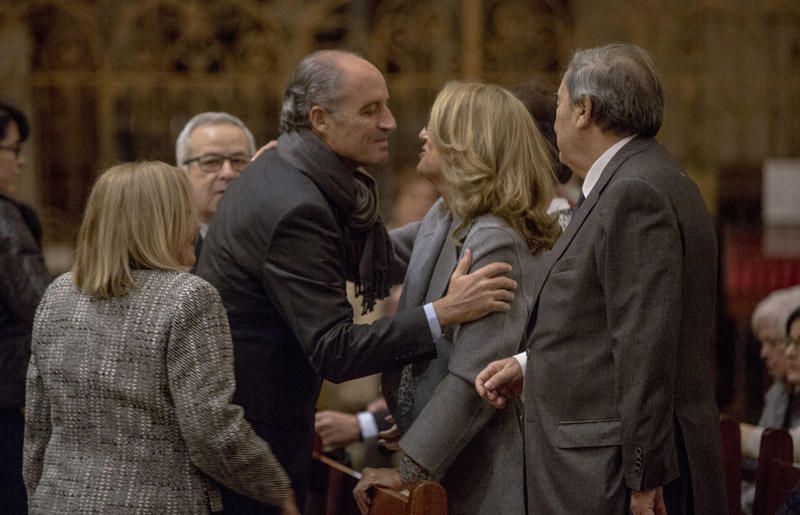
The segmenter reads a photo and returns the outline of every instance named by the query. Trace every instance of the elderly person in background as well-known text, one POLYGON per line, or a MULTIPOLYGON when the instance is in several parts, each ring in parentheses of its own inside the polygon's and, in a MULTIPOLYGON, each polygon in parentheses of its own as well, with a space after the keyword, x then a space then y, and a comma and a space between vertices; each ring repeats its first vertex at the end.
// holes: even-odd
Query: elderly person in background
POLYGON ((758 425, 764 427, 793 427, 799 422, 798 415, 790 410, 792 388, 786 388, 786 367, 785 344, 786 334, 785 321, 790 312, 800 304, 800 287, 793 287, 773 292, 758 304, 752 315, 751 324, 753 335, 760 343, 760 355, 764 362, 769 376, 773 379, 773 383, 767 391, 765 397, 765 404, 758 425))
MULTIPOLYGON (((757 305, 751 318, 751 327, 755 338, 761 345, 759 353, 764 361, 768 374, 772 379, 772 384, 764 395, 764 407, 756 426, 745 423, 739 423, 739 431, 742 438, 742 455, 753 459, 745 461, 745 467, 753 469, 759 452, 763 430, 768 427, 794 428, 800 426, 800 403, 795 392, 800 376, 793 380, 787 379, 786 319, 791 311, 800 304, 800 287, 793 287, 772 292, 757 305)), ((742 481, 742 510, 746 513, 752 513, 755 496, 755 484, 749 481, 742 481)))
MULTIPOLYGON (((757 305, 751 317, 751 327, 754 337, 760 344, 760 355, 764 362, 768 375, 774 381, 765 393, 763 410, 756 426, 740 422, 740 431, 743 457, 758 458, 762 430, 767 427, 792 428, 800 426, 800 403, 795 392, 800 376, 794 382, 787 379, 787 352, 785 344, 786 336, 785 321, 791 311, 800 304, 800 286, 772 292, 757 305)), ((756 485, 749 481, 743 481, 741 507, 745 513, 752 513, 756 485)), ((751 461, 745 466, 754 467, 754 463, 751 461)))
POLYGON ((78 512, 203 513, 222 510, 217 482, 289 514, 297 514, 289 481, 267 444, 256 436, 239 406, 230 403, 234 391, 232 347, 226 314, 216 290, 205 281, 185 272, 194 262, 194 242, 198 227, 186 174, 161 162, 122 164, 105 171, 92 189, 78 236, 73 272, 62 275, 47 289, 35 318, 27 386, 24 476, 32 513, 78 512))
POLYGON ((366 469, 354 493, 363 514, 370 504, 368 489, 377 484, 400 490, 424 479, 441 481, 447 490, 449 511, 456 514, 521 513, 525 511, 523 438, 520 424, 521 406, 500 412, 482 401, 472 385, 485 364, 502 356, 518 352, 532 306, 532 279, 561 231, 555 217, 547 214, 554 181, 552 155, 523 104, 507 90, 493 84, 448 82, 433 104, 428 126, 419 133, 423 144, 417 171, 434 182, 443 196, 429 211, 416 234, 398 312, 440 295, 448 289, 448 280, 464 248, 473 249, 474 266, 501 261, 512 265, 511 277, 520 285, 510 310, 450 328, 436 342, 437 358, 418 361, 384 375, 384 392, 402 438, 399 444, 406 454, 398 469, 366 469))
POLYGON ((200 222, 199 236, 196 241, 195 254, 198 259, 206 233, 222 196, 228 187, 250 163, 250 159, 256 149, 253 134, 239 118, 224 112, 205 112, 196 115, 188 121, 178 136, 176 143, 176 162, 188 175, 192 189, 194 203, 200 222))
POLYGON ((787 344, 790 317, 800 305, 800 286, 775 291, 758 304, 752 316, 752 327, 754 335, 761 343, 761 355, 774 382, 765 395, 765 406, 757 426, 740 423, 743 456, 758 458, 761 436, 765 427, 777 427, 792 429, 800 427, 800 411, 797 400, 797 388, 800 383, 800 375, 797 371, 797 349, 787 344))
MULTIPOLYGON (((800 389, 800 298, 794 297, 792 310, 786 312, 782 318, 783 336, 780 345, 786 357, 786 388, 796 395, 800 389)), ((743 455, 753 458, 757 458, 759 454, 761 437, 765 427, 753 426, 742 424, 743 455)), ((794 442, 794 461, 800 463, 800 425, 781 427, 787 428, 794 442)))
POLYGON ((17 176, 23 166, 22 145, 29 135, 29 126, 24 114, 12 106, 0 103, 0 513, 26 513, 26 495, 22 475, 22 453, 24 426, 22 411, 25 400, 25 373, 28 362, 32 324, 36 308, 50 279, 43 260, 41 246, 41 227, 34 211, 26 205, 14 200, 17 176))

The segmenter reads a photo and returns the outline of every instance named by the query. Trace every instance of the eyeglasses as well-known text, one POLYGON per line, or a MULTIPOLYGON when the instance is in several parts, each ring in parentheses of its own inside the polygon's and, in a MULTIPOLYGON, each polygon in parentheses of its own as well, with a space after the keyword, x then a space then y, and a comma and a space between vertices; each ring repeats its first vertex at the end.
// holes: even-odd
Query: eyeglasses
POLYGON ((242 172, 250 163, 250 156, 241 153, 231 155, 207 154, 183 161, 183 165, 188 165, 196 161, 202 171, 209 174, 218 172, 223 166, 225 161, 229 162, 232 169, 238 173, 242 172))
POLYGON ((0 145, 0 150, 6 150, 11 152, 14 153, 15 157, 18 159, 22 151, 22 143, 18 143, 14 145, 0 145))

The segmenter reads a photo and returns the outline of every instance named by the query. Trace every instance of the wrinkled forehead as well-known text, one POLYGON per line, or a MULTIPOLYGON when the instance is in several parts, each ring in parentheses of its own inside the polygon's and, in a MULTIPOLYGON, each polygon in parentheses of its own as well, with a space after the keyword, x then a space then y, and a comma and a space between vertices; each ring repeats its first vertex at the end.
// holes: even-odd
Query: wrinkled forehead
POLYGON ((784 335, 777 328, 774 324, 766 324, 757 328, 756 337, 762 344, 773 344, 781 342, 784 338, 784 335))
POLYGON ((221 123, 217 124, 207 124, 201 125, 195 128, 190 135, 189 143, 192 149, 196 151, 201 148, 230 148, 247 152, 250 145, 247 135, 243 129, 236 125, 228 123, 221 123))

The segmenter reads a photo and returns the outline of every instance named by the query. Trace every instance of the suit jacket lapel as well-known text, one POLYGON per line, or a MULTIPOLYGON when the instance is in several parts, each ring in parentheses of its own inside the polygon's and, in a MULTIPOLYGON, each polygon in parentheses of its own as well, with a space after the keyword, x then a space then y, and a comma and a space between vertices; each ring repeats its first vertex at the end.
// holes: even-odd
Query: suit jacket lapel
POLYGON ((620 167, 629 157, 645 150, 654 144, 653 139, 641 139, 637 137, 632 140, 617 152, 601 173, 600 178, 584 201, 579 209, 575 212, 566 229, 559 238, 553 248, 549 251, 547 264, 536 277, 532 296, 537 300, 554 264, 560 258, 571 243, 575 236, 594 208, 601 194, 620 167))
POLYGON ((444 295, 449 284, 450 277, 457 263, 457 255, 455 243, 451 237, 453 226, 452 222, 445 232, 445 237, 442 243, 439 254, 430 279, 430 283, 425 298, 425 302, 430 302, 436 300, 444 295))
MULTIPOLYGON (((427 296, 438 257, 442 251, 442 246, 446 244, 452 217, 440 199, 429 211, 423 220, 413 244, 401 295, 398 305, 398 312, 421 306, 427 296)), ((412 368, 410 364, 403 367, 385 371, 381 380, 383 393, 396 422, 401 429, 407 429, 410 424, 408 416, 413 407, 414 389, 412 374, 412 368)))
POLYGON ((433 206, 420 227, 419 233, 415 241, 409 262, 401 296, 398 305, 398 311, 412 308, 423 304, 426 298, 438 258, 447 239, 451 221, 449 212, 440 200, 433 206))

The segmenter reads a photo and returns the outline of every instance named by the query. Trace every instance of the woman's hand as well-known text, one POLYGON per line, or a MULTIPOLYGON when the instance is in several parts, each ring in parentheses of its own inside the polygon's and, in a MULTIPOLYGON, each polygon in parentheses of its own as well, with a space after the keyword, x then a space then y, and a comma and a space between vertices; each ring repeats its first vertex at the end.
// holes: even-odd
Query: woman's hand
POLYGON ((364 468, 361 479, 354 489, 353 494, 357 504, 362 514, 367 514, 371 504, 371 499, 369 493, 369 489, 375 486, 381 486, 398 491, 405 489, 406 487, 396 469, 392 468, 381 468, 377 469, 369 468, 364 468))

